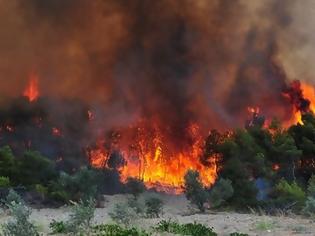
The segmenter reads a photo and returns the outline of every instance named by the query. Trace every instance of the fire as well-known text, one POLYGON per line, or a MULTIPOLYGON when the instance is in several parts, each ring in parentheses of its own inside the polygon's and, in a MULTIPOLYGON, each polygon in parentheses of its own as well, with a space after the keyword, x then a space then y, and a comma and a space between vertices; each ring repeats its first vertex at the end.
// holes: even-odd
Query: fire
POLYGON ((302 119, 302 114, 306 112, 311 112, 315 113, 315 91, 314 86, 305 82, 295 81, 291 84, 291 91, 285 93, 284 95, 290 99, 292 104, 294 105, 293 110, 293 115, 287 126, 298 123, 303 124, 302 119))
POLYGON ((39 95, 39 91, 38 86, 39 81, 38 77, 35 73, 31 73, 29 80, 29 82, 25 90, 24 91, 23 95, 28 98, 29 102, 32 102, 38 99, 39 95))
POLYGON ((52 135, 55 136, 62 136, 61 130, 55 127, 53 127, 52 130, 52 135))
MULTIPOLYGON (((136 144, 132 145, 124 145, 128 148, 122 149, 123 156, 125 160, 125 164, 118 168, 123 182, 129 177, 135 177, 143 180, 147 187, 154 187, 158 190, 167 192, 178 193, 182 191, 181 187, 183 183, 184 176, 188 169, 196 170, 200 173, 201 179, 205 186, 210 186, 215 182, 217 175, 216 157, 213 157, 211 163, 207 166, 201 164, 200 159, 202 152, 202 148, 204 144, 202 136, 199 133, 198 126, 194 124, 187 129, 193 140, 191 145, 186 147, 185 150, 171 150, 159 129, 154 129, 154 133, 148 131, 148 135, 140 136, 141 138, 136 139, 136 144)), ((88 152, 92 165, 99 168, 106 167, 109 157, 108 152, 103 149, 104 145, 97 145, 97 148, 88 152)), ((138 131, 143 132, 147 132, 145 129, 139 127, 138 131)))

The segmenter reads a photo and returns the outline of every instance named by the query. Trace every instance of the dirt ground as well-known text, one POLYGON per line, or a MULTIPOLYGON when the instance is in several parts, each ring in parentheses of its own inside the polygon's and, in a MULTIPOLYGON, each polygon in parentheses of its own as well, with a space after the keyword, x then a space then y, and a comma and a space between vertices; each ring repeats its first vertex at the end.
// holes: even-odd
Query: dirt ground
MULTIPOLYGON (((270 216, 254 214, 241 214, 233 212, 214 212, 210 211, 203 214, 196 214, 187 201, 184 196, 176 196, 162 195, 161 193, 161 197, 165 203, 163 216, 159 219, 139 219, 135 222, 140 228, 148 229, 163 219, 171 219, 183 223, 197 222, 214 228, 215 232, 222 236, 227 235, 233 232, 239 232, 246 233, 250 235, 264 236, 265 235, 275 236, 306 235, 308 236, 313 235, 315 236, 315 222, 309 219, 302 218, 301 216, 270 216)), ((66 220, 69 212, 69 208, 64 207, 57 209, 33 209, 31 220, 34 221, 41 231, 46 235, 49 233, 49 224, 53 219, 58 220, 66 220)), ((120 203, 126 201, 127 195, 115 195, 113 196, 105 196, 106 200, 105 208, 100 208, 96 209, 94 221, 96 223, 110 223, 112 222, 108 214, 116 203, 120 203)), ((2 212, 0 219, 0 223, 5 222, 9 216, 2 212)))

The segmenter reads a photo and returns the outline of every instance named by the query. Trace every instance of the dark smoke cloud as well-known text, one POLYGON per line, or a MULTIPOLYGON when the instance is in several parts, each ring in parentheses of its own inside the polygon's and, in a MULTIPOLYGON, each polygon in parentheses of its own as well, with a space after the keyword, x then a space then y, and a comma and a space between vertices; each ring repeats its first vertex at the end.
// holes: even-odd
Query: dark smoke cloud
POLYGON ((280 59, 282 51, 288 44, 281 45, 285 31, 291 31, 291 26, 296 21, 292 12, 293 1, 262 1, 198 0, 153 1, 149 0, 66 0, 17 0, 7 1, 1 0, 0 5, 0 49, 2 56, 0 63, 0 88, 3 95, 20 95, 27 81, 27 76, 31 70, 36 70, 40 76, 41 91, 43 95, 78 98, 102 108, 100 121, 108 126, 124 124, 143 117, 162 127, 171 139, 189 141, 185 131, 190 122, 196 122, 207 131, 210 127, 221 128, 242 125, 248 106, 259 106, 267 116, 279 115, 281 119, 286 119, 290 113, 290 106, 281 94, 288 80, 280 59))

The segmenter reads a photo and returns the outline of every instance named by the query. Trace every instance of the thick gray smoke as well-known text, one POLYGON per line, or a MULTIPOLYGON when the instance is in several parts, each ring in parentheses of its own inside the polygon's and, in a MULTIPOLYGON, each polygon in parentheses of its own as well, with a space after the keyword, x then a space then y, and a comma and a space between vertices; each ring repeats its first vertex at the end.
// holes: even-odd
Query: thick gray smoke
POLYGON ((296 1, 198 0, 153 1, 149 0, 21 0, 0 0, 0 89, 2 96, 16 96, 22 93, 31 71, 36 71, 40 77, 40 90, 42 95, 59 97, 76 98, 103 109, 97 114, 103 126, 126 125, 138 119, 143 118, 153 122, 165 130, 166 135, 177 140, 186 138, 186 127, 194 121, 207 130, 211 128, 228 128, 242 124, 246 116, 248 106, 259 106, 264 114, 271 116, 277 115, 281 119, 287 119, 292 109, 281 93, 290 78, 298 75, 309 80, 315 71, 300 61, 310 61, 314 54, 310 52, 313 48, 309 39, 314 31, 308 31, 312 19, 307 16, 314 8, 311 0, 300 3, 296 1), (307 14, 303 14, 303 9, 307 9, 307 14))

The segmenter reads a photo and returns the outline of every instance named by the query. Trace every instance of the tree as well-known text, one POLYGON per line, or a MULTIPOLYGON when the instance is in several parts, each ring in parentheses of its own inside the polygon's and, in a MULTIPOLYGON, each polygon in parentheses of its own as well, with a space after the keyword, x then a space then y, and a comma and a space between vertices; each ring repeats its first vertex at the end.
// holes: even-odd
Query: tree
POLYGON ((136 178, 128 177, 126 182, 126 186, 128 193, 131 193, 134 197, 136 200, 140 194, 144 192, 145 188, 144 182, 136 178))
POLYGON ((202 212, 206 211, 205 210, 204 203, 206 203, 209 197, 208 193, 203 186, 202 182, 201 182, 199 173, 197 171, 189 170, 188 170, 184 177, 184 191, 187 199, 193 204, 197 205, 198 209, 202 212))

